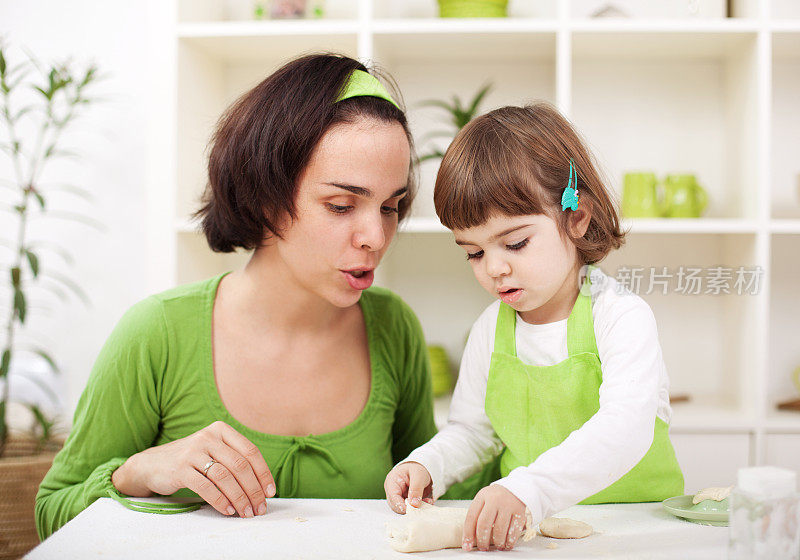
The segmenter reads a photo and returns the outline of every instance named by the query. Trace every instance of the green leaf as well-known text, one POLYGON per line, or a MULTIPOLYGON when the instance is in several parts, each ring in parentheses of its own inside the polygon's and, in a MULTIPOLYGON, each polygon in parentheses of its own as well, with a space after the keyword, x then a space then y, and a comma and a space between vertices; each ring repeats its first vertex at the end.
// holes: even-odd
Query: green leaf
POLYGON ((10 364, 11 356, 11 350, 7 348, 3 351, 2 358, 0 361, 0 377, 4 377, 8 374, 10 364))
POLYGON ((437 100, 424 100, 419 103, 417 107, 436 107, 441 108, 448 112, 448 113, 452 113, 456 109, 452 106, 443 101, 437 100))
POLYGON ((39 204, 41 209, 44 210, 46 205, 44 197, 37 191, 33 191, 34 196, 39 204))
POLYGON ((26 315, 27 307, 26 299, 22 291, 17 289, 14 293, 14 309, 17 314, 19 319, 21 323, 24 323, 26 315))
POLYGON ((475 117, 478 107, 482 100, 492 87, 491 84, 487 84, 477 93, 470 106, 467 112, 470 116, 470 120, 475 117))
POLYGON ((43 350, 39 348, 35 348, 30 351, 43 358, 49 364, 52 369, 53 373, 60 373, 60 370, 53 358, 49 354, 43 350))
POLYGON ((11 273, 12 285, 15 289, 19 289, 20 285, 21 277, 21 269, 18 267, 11 268, 11 273))
POLYGON ((32 86, 33 89, 39 92, 49 101, 51 100, 52 94, 51 94, 47 92, 43 89, 38 86, 32 86))
POLYGON ((71 266, 74 264, 74 259, 65 249, 54 243, 51 243, 46 241, 36 240, 29 243, 29 248, 40 248, 47 251, 51 251, 61 257, 65 263, 71 266))
POLYGON ((90 306, 90 300, 84 290, 79 285, 69 278, 57 272, 51 270, 47 270, 42 272, 43 275, 51 278, 62 285, 80 299, 82 300, 85 305, 90 306))
POLYGON ((68 184, 61 184, 41 185, 40 183, 39 188, 47 192, 59 191, 73 194, 89 202, 93 202, 95 198, 93 194, 87 190, 77 186, 68 184))
POLYGON ((419 158, 419 162, 422 163, 421 162, 433 159, 439 159, 444 157, 444 153, 438 150, 431 153, 424 155, 419 158))
POLYGON ((0 76, 5 76, 6 72, 7 66, 6 60, 3 52, 1 48, 0 50, 0 76))
POLYGON ((95 229, 100 232, 108 231, 105 225, 94 218, 73 212, 50 210, 45 216, 51 218, 62 219, 70 221, 82 223, 95 229))
POLYGON ((38 277, 39 269, 39 263, 38 256, 30 250, 26 250, 25 253, 32 272, 34 277, 34 278, 38 277))
POLYGON ((16 121, 18 120, 27 113, 31 111, 36 109, 36 107, 32 105, 20 109, 14 117, 13 120, 16 121))
POLYGON ((50 437, 50 433, 55 421, 48 420, 41 411, 38 406, 29 404, 28 407, 34 415, 37 422, 42 430, 42 434, 40 440, 42 442, 46 442, 50 437))

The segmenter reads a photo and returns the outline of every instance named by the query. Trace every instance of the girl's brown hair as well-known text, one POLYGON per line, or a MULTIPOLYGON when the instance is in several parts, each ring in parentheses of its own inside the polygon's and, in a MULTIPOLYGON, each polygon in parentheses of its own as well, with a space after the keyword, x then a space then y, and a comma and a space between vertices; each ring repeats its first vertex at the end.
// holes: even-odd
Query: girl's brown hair
POLYGON ((498 214, 513 216, 545 213, 556 222, 562 234, 568 236, 575 245, 583 264, 598 263, 612 250, 623 246, 625 234, 621 229, 617 211, 598 171, 596 163, 576 129, 550 103, 540 102, 524 107, 509 106, 496 109, 469 122, 457 135, 445 153, 437 176, 434 193, 435 209, 442 223, 449 229, 464 229, 484 224, 491 216, 498 214), (561 211, 561 197, 568 184, 571 157, 574 162, 581 208, 589 212, 591 217, 586 233, 581 237, 572 236, 568 227, 571 210, 561 211))
MULTIPOLYGON (((258 247, 267 236, 281 236, 277 224, 284 215, 295 218, 295 198, 297 181, 322 137, 334 125, 354 122, 361 118, 370 118, 383 122, 397 122, 405 130, 412 152, 407 195, 399 201, 399 216, 402 221, 408 211, 417 188, 413 171, 413 144, 405 113, 385 99, 365 95, 336 102, 353 70, 369 71, 363 64, 346 56, 331 54, 316 54, 304 56, 287 63, 233 103, 220 118, 212 138, 208 164, 208 183, 202 200, 203 206, 194 216, 202 219, 202 229, 212 250, 219 252, 233 252, 238 247, 248 250, 258 247)), ((392 97, 400 103, 396 86, 390 82, 392 97)))

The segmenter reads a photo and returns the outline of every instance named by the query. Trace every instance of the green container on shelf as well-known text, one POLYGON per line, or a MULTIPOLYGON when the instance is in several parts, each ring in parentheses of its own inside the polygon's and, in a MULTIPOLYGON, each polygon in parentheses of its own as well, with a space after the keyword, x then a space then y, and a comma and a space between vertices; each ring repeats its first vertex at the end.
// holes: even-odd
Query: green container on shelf
POLYGON ((428 350, 431 369, 432 384, 434 397, 445 395, 451 392, 454 385, 454 381, 448 356, 445 349, 441 346, 435 345, 429 345, 428 350))
POLYGON ((507 17, 508 0, 438 0, 439 4, 439 13, 440 17, 447 18, 493 17, 507 17))

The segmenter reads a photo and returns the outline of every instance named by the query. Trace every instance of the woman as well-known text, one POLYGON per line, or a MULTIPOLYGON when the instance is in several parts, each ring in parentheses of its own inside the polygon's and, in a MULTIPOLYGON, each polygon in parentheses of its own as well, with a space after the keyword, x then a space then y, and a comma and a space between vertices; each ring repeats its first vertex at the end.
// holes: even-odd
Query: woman
POLYGON ((99 355, 76 412, 72 432, 41 485, 35 506, 40 538, 45 538, 101 496, 198 495, 224 515, 264 515, 268 497, 382 498, 385 475, 395 463, 435 434, 426 347, 416 316, 395 294, 372 287, 373 273, 407 212, 415 191, 411 169, 411 140, 405 115, 375 78, 356 60, 334 55, 312 55, 290 62, 236 101, 218 123, 209 158, 209 183, 199 215, 210 247, 215 251, 254 250, 245 269, 155 295, 133 306, 119 322, 99 355))

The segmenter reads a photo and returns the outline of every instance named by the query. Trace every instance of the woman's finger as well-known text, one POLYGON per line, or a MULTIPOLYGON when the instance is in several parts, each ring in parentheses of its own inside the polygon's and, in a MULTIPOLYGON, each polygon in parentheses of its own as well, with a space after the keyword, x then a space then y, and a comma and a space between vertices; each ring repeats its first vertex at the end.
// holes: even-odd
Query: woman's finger
POLYGON ((220 443, 208 450, 210 455, 217 461, 226 467, 233 475, 239 485, 244 491, 249 499, 251 510, 255 515, 262 515, 266 513, 266 496, 262 487, 253 470, 251 463, 244 457, 221 441, 220 443))
POLYGON ((462 549, 466 551, 471 551, 476 543, 476 533, 477 521, 485 502, 480 493, 473 499, 468 510, 465 521, 462 538, 462 549))
POLYGON ((231 503, 213 482, 194 469, 189 469, 190 473, 188 473, 187 478, 184 482, 185 487, 195 492, 206 502, 223 515, 232 515, 237 512, 231 503))
POLYGON ((219 489, 231 503, 240 517, 253 517, 252 507, 249 499, 247 495, 231 472, 225 465, 219 462, 215 461, 211 466, 205 469, 204 465, 196 465, 197 470, 201 473, 219 489))
POLYGON ((276 487, 273 475, 270 470, 259 449, 255 445, 229 425, 223 422, 217 422, 220 436, 225 443, 244 457, 248 461, 266 496, 267 497, 272 497, 276 495, 276 487))

